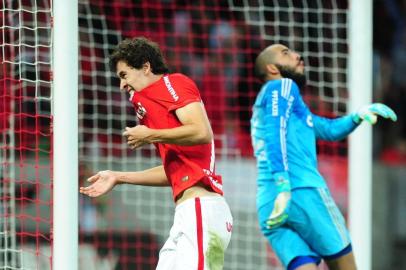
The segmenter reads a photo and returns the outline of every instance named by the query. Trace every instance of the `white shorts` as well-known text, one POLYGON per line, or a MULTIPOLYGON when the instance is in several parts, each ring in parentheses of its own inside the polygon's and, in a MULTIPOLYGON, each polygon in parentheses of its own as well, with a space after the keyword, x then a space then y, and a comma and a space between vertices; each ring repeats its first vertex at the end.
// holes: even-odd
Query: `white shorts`
POLYGON ((207 196, 189 199, 176 206, 175 210, 174 223, 170 231, 169 237, 160 251, 158 264, 156 270, 218 270, 223 268, 225 251, 230 241, 233 223, 233 219, 228 205, 222 196, 207 196))

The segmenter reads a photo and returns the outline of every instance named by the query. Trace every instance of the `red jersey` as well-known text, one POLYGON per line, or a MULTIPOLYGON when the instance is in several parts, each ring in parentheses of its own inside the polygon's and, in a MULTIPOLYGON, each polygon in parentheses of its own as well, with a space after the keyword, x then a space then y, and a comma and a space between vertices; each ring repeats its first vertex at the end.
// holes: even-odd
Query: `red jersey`
MULTIPOLYGON (((182 74, 176 73, 164 75, 161 79, 145 88, 139 92, 135 92, 130 99, 134 106, 136 114, 139 119, 141 124, 153 129, 171 129, 182 125, 175 113, 175 110, 193 102, 202 102, 199 92, 195 83, 189 78, 182 74)), ((172 187, 173 195, 174 200, 183 191, 199 182, 216 192, 222 195, 222 181, 221 176, 215 174, 215 163, 214 142, 207 144, 203 144, 191 146, 184 146, 172 144, 156 143, 155 144, 159 151, 167 177, 172 187)))

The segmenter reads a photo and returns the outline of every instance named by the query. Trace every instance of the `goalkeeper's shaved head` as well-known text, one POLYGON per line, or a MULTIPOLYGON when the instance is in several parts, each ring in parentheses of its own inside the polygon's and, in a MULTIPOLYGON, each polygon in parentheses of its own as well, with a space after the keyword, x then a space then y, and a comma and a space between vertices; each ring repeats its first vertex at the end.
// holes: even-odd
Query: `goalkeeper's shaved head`
POLYGON ((275 58, 275 54, 273 50, 273 47, 277 45, 277 44, 266 47, 257 57, 255 63, 255 71, 258 78, 263 81, 266 81, 268 76, 267 71, 267 67, 265 67, 269 64, 274 64, 275 58))
POLYGON ((305 87, 306 81, 306 77, 304 73, 304 62, 300 54, 290 49, 286 46, 282 44, 274 44, 267 47, 260 53, 256 59, 255 65, 256 73, 259 79, 263 81, 274 80, 284 78, 289 78, 296 82, 299 88, 305 87))

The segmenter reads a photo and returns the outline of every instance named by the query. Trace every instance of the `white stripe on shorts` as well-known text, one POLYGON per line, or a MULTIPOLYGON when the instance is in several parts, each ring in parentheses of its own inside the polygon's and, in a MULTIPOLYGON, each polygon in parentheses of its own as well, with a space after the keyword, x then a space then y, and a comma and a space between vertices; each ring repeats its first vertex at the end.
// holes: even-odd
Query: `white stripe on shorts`
POLYGON ((319 188, 317 189, 323 201, 326 206, 328 212, 338 232, 343 243, 348 243, 351 241, 348 238, 346 231, 345 225, 341 218, 342 215, 337 211, 339 211, 336 205, 329 194, 328 194, 324 188, 319 188))

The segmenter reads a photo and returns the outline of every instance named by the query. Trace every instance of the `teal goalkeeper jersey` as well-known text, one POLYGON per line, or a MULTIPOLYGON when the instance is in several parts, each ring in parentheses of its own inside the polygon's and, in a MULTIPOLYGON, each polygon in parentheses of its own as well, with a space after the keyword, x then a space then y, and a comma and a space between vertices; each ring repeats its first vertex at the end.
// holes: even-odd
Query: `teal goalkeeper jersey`
POLYGON ((317 169, 316 138, 324 140, 333 141, 342 139, 354 130, 357 126, 350 115, 333 119, 323 118, 311 113, 301 96, 298 87, 293 80, 285 79, 269 81, 263 85, 256 99, 253 109, 253 115, 251 121, 251 133, 254 153, 257 160, 258 184, 262 182, 273 181, 273 174, 285 172, 289 175, 292 189, 303 187, 326 187, 325 181, 317 169))

